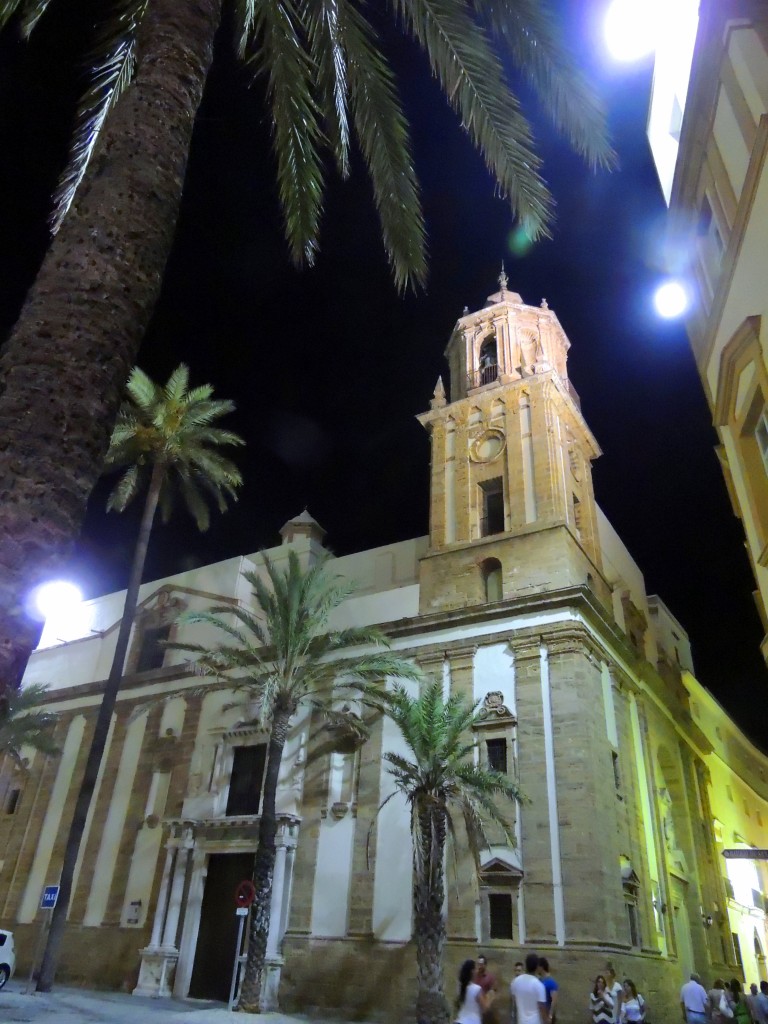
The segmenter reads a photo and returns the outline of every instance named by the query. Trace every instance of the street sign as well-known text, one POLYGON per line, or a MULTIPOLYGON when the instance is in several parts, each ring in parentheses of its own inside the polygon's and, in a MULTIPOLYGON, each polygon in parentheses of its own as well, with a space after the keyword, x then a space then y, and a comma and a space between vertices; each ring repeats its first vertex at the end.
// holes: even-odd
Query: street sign
POLYGON ((247 917, 249 913, 249 907, 237 907, 235 912, 237 917, 247 917))
POLYGON ((252 880, 243 880, 237 887, 235 894, 235 903, 236 907, 243 907, 247 908, 251 906, 256 896, 256 890, 252 880))
POLYGON ((759 849, 748 848, 744 849, 726 849, 722 851, 723 857, 727 859, 768 860, 768 849, 759 849))
POLYGON ((51 886, 46 886, 43 891, 41 896, 40 905, 40 909, 54 909, 58 898, 59 890, 59 885, 53 885, 51 886))

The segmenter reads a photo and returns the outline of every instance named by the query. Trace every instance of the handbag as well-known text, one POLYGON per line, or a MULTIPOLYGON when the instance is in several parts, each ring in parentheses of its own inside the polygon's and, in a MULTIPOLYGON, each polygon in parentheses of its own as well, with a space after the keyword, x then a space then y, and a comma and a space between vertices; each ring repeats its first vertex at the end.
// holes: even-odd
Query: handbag
POLYGON ((722 991, 720 997, 719 1007, 718 1007, 720 1014, 724 1017, 729 1019, 734 1017, 734 1013, 727 999, 724 991, 722 991))

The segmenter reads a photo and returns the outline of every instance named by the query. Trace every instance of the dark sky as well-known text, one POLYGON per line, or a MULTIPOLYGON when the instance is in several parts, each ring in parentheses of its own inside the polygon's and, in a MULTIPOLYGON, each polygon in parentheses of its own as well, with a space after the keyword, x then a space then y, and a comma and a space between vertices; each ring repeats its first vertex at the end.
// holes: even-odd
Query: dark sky
MULTIPOLYGON (((430 239, 430 276, 427 293, 398 297, 387 271, 365 172, 357 159, 349 182, 331 181, 317 266, 300 272, 290 267, 281 234, 262 92, 233 61, 223 32, 198 121, 179 228, 161 300, 140 357, 141 366, 162 380, 183 357, 190 364, 195 382, 208 381, 240 406, 233 425, 249 442, 242 464, 246 481, 239 504, 200 536, 182 512, 170 527, 157 527, 150 551, 147 579, 273 544, 281 524, 306 505, 328 531, 328 544, 339 554, 424 534, 428 524, 428 440, 414 415, 427 408, 452 327, 465 305, 478 309, 495 286, 502 257, 513 289, 534 305, 545 295, 571 340, 569 371, 585 416, 604 452, 593 468, 597 499, 645 573, 648 591, 660 595, 690 633, 698 675, 756 740, 768 743, 768 676, 758 650, 761 634, 741 527, 731 510, 713 447, 717 441, 683 328, 658 321, 651 307, 666 212, 644 137, 651 64, 629 71, 609 65, 597 36, 602 0, 563 0, 557 5, 607 104, 621 170, 592 175, 548 127, 534 103, 527 103, 559 212, 553 239, 516 253, 511 216, 414 48, 387 33, 411 122, 430 239)), ((55 0, 49 22, 28 49, 0 40, 0 337, 11 327, 45 250, 47 198, 65 154, 76 81, 71 70, 78 40, 61 0, 55 0)), ((106 488, 94 494, 73 570, 90 596, 124 586, 138 517, 103 514, 106 488)))

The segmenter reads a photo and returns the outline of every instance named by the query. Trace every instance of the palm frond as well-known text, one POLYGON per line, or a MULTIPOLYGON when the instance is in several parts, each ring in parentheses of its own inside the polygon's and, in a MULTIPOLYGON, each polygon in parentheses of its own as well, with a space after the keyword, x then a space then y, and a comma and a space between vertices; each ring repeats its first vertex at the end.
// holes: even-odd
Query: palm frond
MULTIPOLYGON (((189 383, 189 369, 186 364, 181 363, 174 370, 168 380, 163 389, 165 402, 169 404, 176 403, 181 403, 185 398, 187 394, 189 383)), ((207 398, 210 390, 205 388, 207 398)))
POLYGON ((58 719, 57 715, 40 707, 48 697, 48 687, 40 684, 32 684, 21 689, 8 690, 5 701, 0 706, 0 754, 5 754, 18 764, 22 763, 21 749, 27 746, 46 754, 58 754, 59 748, 53 739, 53 729, 58 719))
POLYGON ((347 76, 347 61, 340 22, 342 15, 340 9, 343 0, 320 0, 307 6, 306 24, 311 56, 316 68, 316 80, 326 125, 326 129, 341 177, 346 178, 349 173, 349 145, 350 139, 347 104, 348 87, 347 76))
POLYGON ((0 32, 9 23, 19 9, 24 0, 4 0, 0 5, 0 32))
POLYGON ((108 511, 123 512, 133 500, 138 492, 141 473, 140 466, 135 464, 127 469, 109 495, 106 507, 108 511))
POLYGON ((601 167, 610 169, 616 166, 616 157, 608 138, 605 110, 570 48, 562 40, 561 21, 543 0, 473 0, 475 9, 491 28, 494 34, 506 43, 516 66, 528 80, 555 126, 569 141, 573 149, 583 157, 592 168, 601 167))
POLYGON ((162 390, 140 367, 134 366, 131 371, 126 386, 127 393, 139 412, 148 413, 162 401, 162 390))
POLYGON ((107 115, 129 84, 133 73, 137 33, 148 6, 148 0, 122 0, 117 9, 105 18, 90 60, 90 80, 89 85, 79 104, 73 141, 67 163, 55 190, 50 224, 53 235, 59 229, 85 174, 107 115))
POLYGON ((319 124, 319 112, 314 97, 314 67, 304 47, 300 20, 292 0, 264 0, 255 7, 254 33, 258 41, 252 61, 257 74, 266 76, 268 98, 271 109, 279 194, 291 256, 296 264, 313 264, 317 250, 324 183, 323 167, 320 151, 323 140, 319 124))
MULTIPOLYGON (((39 21, 43 16, 51 0, 25 0, 21 21, 21 32, 23 37, 28 39, 39 21)), ((2 23, 2 15, 0 15, 0 27, 2 23)), ((13 3, 10 6, 15 7, 13 3)))
POLYGON ((418 185, 414 170, 407 122, 400 103, 391 70, 379 51, 376 39, 367 23, 352 5, 339 0, 345 12, 343 38, 348 60, 348 77, 354 128, 370 175, 385 248, 397 286, 401 291, 409 284, 423 286, 426 281, 426 235, 418 185))
POLYGON ((255 20, 256 0, 236 0, 234 12, 235 22, 235 48, 239 59, 245 59, 249 44, 252 38, 255 20))
POLYGON ((513 210, 526 234, 533 239, 548 235, 553 213, 552 197, 539 173, 540 160, 535 152, 530 127, 520 108, 518 100, 506 85, 499 60, 482 29, 472 18, 466 5, 455 0, 393 0, 395 10, 405 21, 414 36, 424 49, 449 101, 461 118, 463 126, 482 153, 489 171, 494 175, 503 198, 509 198, 513 210))

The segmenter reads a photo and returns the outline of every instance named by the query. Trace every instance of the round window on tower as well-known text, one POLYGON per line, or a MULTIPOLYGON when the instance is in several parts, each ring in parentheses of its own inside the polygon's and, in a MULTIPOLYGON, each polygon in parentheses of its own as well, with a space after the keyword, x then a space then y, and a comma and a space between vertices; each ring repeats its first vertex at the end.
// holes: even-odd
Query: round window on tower
POLYGON ((482 432, 472 443, 470 449, 470 457, 474 462, 485 463, 492 462, 503 453, 506 443, 505 434, 499 429, 489 429, 482 432))

